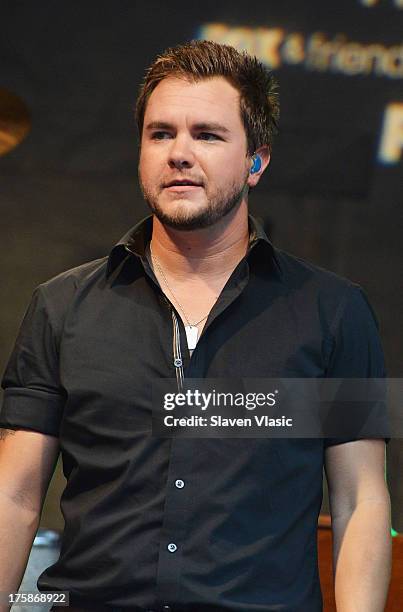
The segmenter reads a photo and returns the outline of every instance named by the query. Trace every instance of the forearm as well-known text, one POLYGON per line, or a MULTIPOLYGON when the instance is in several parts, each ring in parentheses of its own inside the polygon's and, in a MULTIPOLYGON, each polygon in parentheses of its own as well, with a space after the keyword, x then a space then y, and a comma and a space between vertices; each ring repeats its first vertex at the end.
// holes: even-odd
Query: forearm
POLYGON ((333 539, 333 562, 335 570, 335 593, 337 612, 384 612, 391 572, 391 555, 392 545, 390 531, 390 503, 389 496, 385 495, 385 500, 365 500, 360 502, 349 516, 342 516, 332 519, 333 539))
MULTIPOLYGON (((10 593, 18 591, 23 577, 34 538, 39 525, 40 516, 20 506, 0 491, 0 592, 5 593, 10 593)), ((0 601, 0 612, 6 612, 11 608, 0 601)))

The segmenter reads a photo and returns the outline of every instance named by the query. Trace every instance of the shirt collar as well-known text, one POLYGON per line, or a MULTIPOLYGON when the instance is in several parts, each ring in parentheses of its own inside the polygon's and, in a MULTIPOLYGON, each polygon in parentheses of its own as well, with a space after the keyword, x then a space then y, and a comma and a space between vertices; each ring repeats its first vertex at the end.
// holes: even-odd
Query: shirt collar
MULTIPOLYGON (((149 215, 140 221, 126 233, 112 249, 109 255, 107 266, 107 276, 114 272, 117 268, 130 253, 144 258, 147 245, 151 239, 153 222, 153 215, 149 215)), ((264 248, 269 250, 277 270, 281 277, 282 275, 281 263, 277 251, 270 241, 265 232, 262 223, 252 215, 248 215, 249 231, 250 238, 249 243, 249 253, 257 244, 261 243, 264 248)))

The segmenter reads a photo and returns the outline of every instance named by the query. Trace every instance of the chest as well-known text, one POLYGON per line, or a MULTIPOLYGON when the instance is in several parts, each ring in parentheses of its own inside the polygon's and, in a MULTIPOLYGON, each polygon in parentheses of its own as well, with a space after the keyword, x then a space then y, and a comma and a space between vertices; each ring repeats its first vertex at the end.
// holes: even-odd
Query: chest
MULTIPOLYGON (((60 379, 68 397, 62 427, 62 437, 72 437, 79 445, 96 444, 118 453, 123 444, 131 447, 135 438, 151 434, 152 389, 155 379, 176 378, 172 308, 161 293, 156 292, 144 278, 139 283, 116 288, 112 294, 99 291, 73 304, 66 319, 60 346, 60 379)), ((306 326, 287 296, 267 291, 266 287, 252 284, 243 291, 225 290, 215 305, 191 356, 187 349, 186 336, 183 322, 179 319, 179 336, 184 362, 184 376, 191 378, 261 378, 319 376, 323 374, 320 331, 315 326, 313 317, 311 327, 306 326)))
MULTIPOLYGON (((60 346, 60 376, 67 391, 95 390, 112 398, 141 397, 152 378, 175 377, 173 346, 174 334, 172 307, 161 292, 155 292, 143 278, 138 284, 117 288, 113 294, 94 294, 73 306, 67 318, 60 346)), ((185 331, 186 317, 179 318, 179 338, 185 363, 185 374, 195 378, 212 377, 244 377, 319 376, 323 375, 322 345, 323 341, 319 319, 314 310, 309 315, 311 325, 306 325, 307 313, 301 313, 288 296, 271 291, 264 285, 254 283, 238 294, 235 289, 223 291, 218 300, 211 306, 212 300, 199 302, 196 294, 186 305, 190 313, 193 304, 206 306, 208 312, 199 311, 201 316, 210 315, 198 325, 199 338, 191 359, 188 350, 185 331)), ((196 322, 188 317, 189 323, 196 322)))

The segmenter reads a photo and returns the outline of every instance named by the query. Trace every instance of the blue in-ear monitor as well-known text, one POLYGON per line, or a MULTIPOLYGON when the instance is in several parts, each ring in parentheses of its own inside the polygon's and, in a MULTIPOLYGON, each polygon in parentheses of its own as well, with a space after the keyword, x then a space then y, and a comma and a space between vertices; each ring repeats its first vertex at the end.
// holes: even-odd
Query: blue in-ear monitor
POLYGON ((261 159, 259 155, 254 155, 252 158, 252 165, 250 170, 250 174, 253 174, 259 172, 261 168, 262 163, 261 159))

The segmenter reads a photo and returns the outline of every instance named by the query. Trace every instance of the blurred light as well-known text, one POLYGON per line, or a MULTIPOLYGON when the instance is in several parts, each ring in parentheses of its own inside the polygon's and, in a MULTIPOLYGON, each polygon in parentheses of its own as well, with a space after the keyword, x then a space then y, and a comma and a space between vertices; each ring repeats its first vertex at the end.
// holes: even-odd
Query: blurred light
POLYGON ((19 97, 6 89, 0 87, 0 155, 4 155, 17 146, 26 136, 30 130, 31 126, 30 114, 26 105, 19 97))
POLYGON ((388 105, 385 110, 384 115, 380 146, 378 156, 378 160, 383 163, 389 165, 396 164, 400 161, 403 149, 403 103, 393 102, 388 105))

